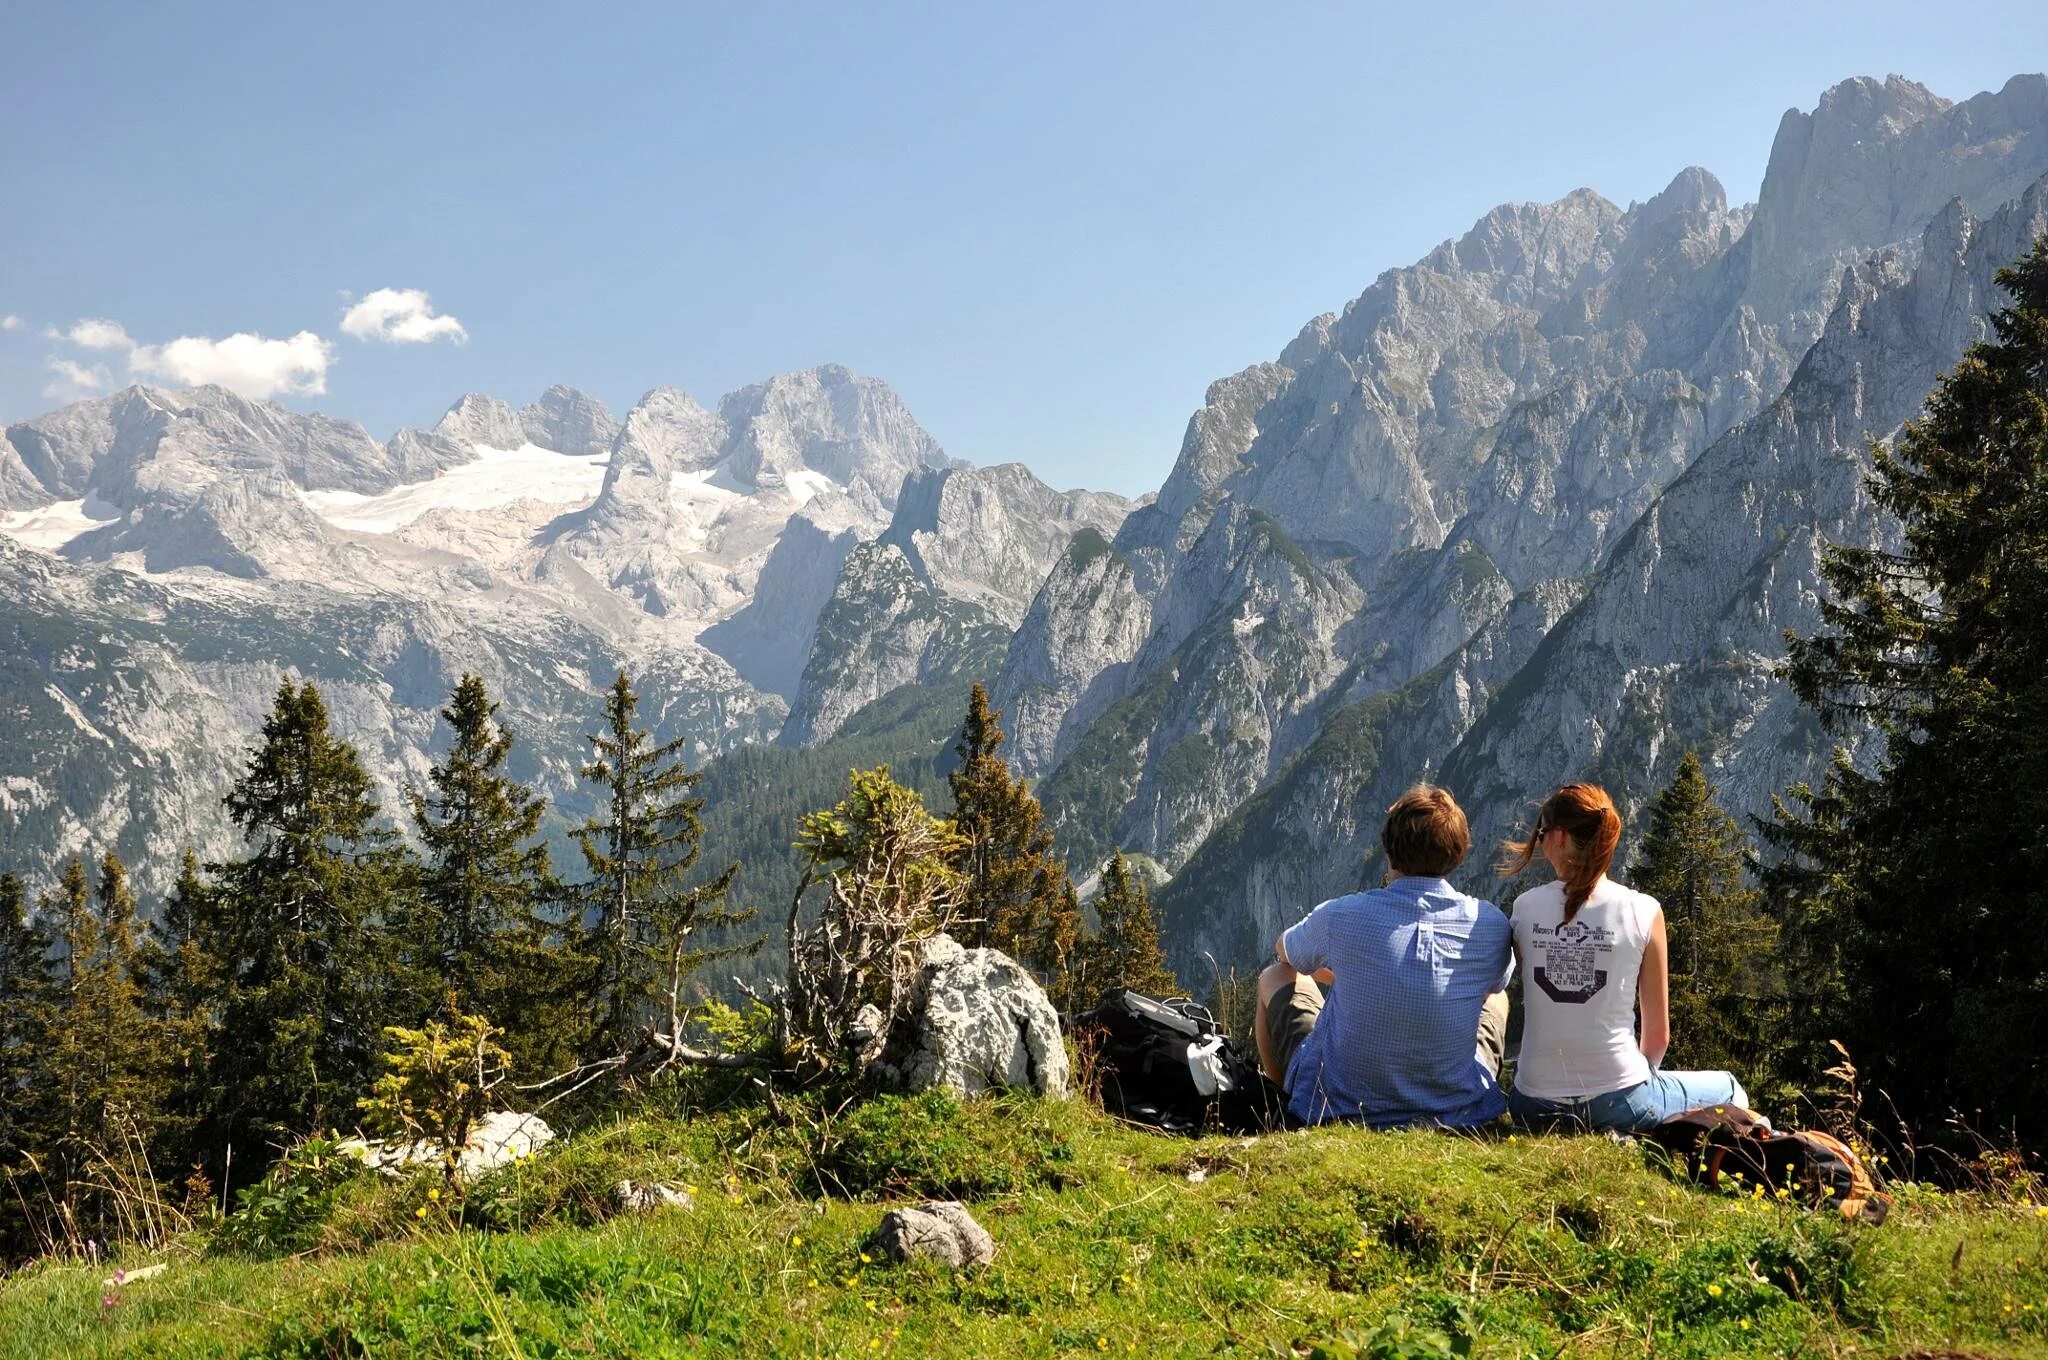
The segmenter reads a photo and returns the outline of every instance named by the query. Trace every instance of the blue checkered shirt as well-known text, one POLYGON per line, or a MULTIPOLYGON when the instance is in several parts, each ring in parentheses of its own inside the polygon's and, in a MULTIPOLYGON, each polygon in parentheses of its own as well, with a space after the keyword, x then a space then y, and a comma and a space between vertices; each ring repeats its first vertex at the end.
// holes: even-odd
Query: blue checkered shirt
POLYGON ((1421 1123, 1464 1126, 1492 1121, 1506 1109, 1498 1081, 1475 1054, 1479 1016, 1486 996, 1503 987, 1511 959, 1512 931, 1507 918, 1494 904, 1469 897, 1439 878, 1403 877, 1385 887, 1324 902, 1282 936, 1288 963, 1305 974, 1329 967, 1336 978, 1313 1030, 1298 1046, 1286 1073, 1290 1110, 1306 1123, 1344 1119, 1382 1128, 1421 1123))

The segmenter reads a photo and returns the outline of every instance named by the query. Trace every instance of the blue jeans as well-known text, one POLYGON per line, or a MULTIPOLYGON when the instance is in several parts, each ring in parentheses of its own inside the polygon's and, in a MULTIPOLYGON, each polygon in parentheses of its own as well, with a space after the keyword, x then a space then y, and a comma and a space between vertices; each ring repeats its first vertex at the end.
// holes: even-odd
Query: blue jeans
POLYGON ((1725 1071, 1653 1072, 1649 1080, 1627 1088, 1581 1099, 1551 1100, 1530 1096, 1512 1088, 1507 1094, 1509 1112, 1516 1121, 1539 1129, 1578 1128, 1624 1132, 1643 1132, 1684 1111, 1725 1104, 1748 1108, 1748 1096, 1733 1075, 1725 1071))

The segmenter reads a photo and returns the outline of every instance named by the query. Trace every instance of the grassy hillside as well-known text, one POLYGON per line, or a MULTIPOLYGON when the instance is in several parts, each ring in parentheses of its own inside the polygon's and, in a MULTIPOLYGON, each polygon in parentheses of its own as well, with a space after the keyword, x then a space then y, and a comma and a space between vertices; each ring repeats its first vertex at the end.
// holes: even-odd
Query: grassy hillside
POLYGON ((0 1357, 908 1355, 1293 1355, 1520 1356, 1901 1355, 1923 1350, 2048 1357, 2048 1209, 1907 1188, 1890 1224, 1870 1230, 1764 1199, 1704 1194, 1646 1168, 1641 1151, 1600 1138, 1480 1138, 1338 1129, 1246 1139, 1176 1140, 1119 1127, 1080 1103, 1013 1099, 964 1105, 931 1096, 875 1102, 838 1117, 730 1112, 690 1120, 649 1113, 591 1128, 480 1184, 461 1208, 429 1196, 435 1182, 357 1178, 339 1187, 328 1209, 287 1208, 298 1255, 269 1260, 210 1247, 196 1231, 149 1259, 170 1262, 158 1277, 107 1288, 107 1265, 43 1264, 0 1285, 0 1357), (1000 1244, 994 1264, 964 1276, 865 1260, 861 1247, 886 1203, 927 1194, 963 1197, 1000 1244), (691 1187, 695 1206, 613 1218, 610 1186, 627 1175, 691 1187))

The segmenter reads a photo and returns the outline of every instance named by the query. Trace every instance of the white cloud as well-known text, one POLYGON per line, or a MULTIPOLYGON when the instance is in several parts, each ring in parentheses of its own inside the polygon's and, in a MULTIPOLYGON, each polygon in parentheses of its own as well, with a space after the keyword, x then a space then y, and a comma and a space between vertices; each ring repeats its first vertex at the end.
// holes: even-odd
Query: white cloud
POLYGON ((67 401, 80 400, 113 387, 113 376, 105 365, 93 365, 89 367, 67 359, 55 358, 49 361, 47 367, 53 376, 43 389, 44 396, 50 400, 67 401))
POLYGON ((23 318, 15 314, 0 315, 0 331, 14 331, 22 329, 26 324, 23 318))
POLYGON ((252 333, 236 333, 218 340, 201 337, 181 337, 160 346, 138 346, 129 353, 130 370, 137 375, 160 378, 183 385, 217 384, 246 397, 261 399, 280 394, 307 395, 325 392, 325 373, 334 356, 331 344, 312 332, 305 330, 285 339, 268 339, 252 333))
MULTIPOLYGON (((310 330, 282 339, 272 339, 242 331, 220 339, 186 336, 158 345, 142 345, 130 337, 119 323, 87 318, 65 332, 46 331, 47 335, 86 349, 123 352, 131 378, 163 380, 180 385, 216 384, 251 399, 324 393, 326 370, 333 360, 333 346, 310 330)), ((50 386, 74 396, 113 386, 112 377, 106 365, 87 366, 62 358, 50 360, 50 371, 59 376, 50 386)), ((46 395, 60 395, 46 387, 46 395)))
POLYGON ((341 330, 355 338, 393 343, 427 343, 446 337, 459 344, 467 341, 467 332, 455 316, 435 314, 429 296, 424 290, 381 288, 371 292, 346 310, 341 321, 341 330))
POLYGON ((133 351, 137 343, 131 339, 120 324, 102 319, 83 319, 59 337, 84 348, 99 350, 116 350, 133 351))

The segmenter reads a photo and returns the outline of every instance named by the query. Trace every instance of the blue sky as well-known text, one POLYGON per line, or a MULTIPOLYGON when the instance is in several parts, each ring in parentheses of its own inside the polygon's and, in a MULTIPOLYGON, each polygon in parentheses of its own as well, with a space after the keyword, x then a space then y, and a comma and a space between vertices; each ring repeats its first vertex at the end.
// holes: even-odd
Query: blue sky
POLYGON ((108 376, 202 371, 215 350, 167 347, 177 337, 302 337, 286 368, 311 354, 324 392, 280 399, 363 421, 376 435, 431 422, 462 392, 481 389, 520 404, 554 381, 586 388, 622 411, 650 386, 673 383, 704 400, 778 371, 835 361, 888 380, 950 452, 982 464, 1020 458, 1053 483, 1139 492, 1156 488, 1209 381, 1278 352, 1302 325, 1504 201, 1553 199, 1584 184, 1621 203, 1650 196, 1686 164, 1706 165, 1740 202, 1754 197, 1780 115, 1849 75, 1903 73, 1954 99, 2048 66, 2048 4, 1553 6, 1098 5, 336 6, 10 4, 0 125, 0 333, 0 421, 59 405, 53 358, 108 376), (377 289, 422 290, 468 337, 398 345, 343 333, 344 309, 377 289), (95 350, 45 337, 85 318, 122 327, 95 350))

